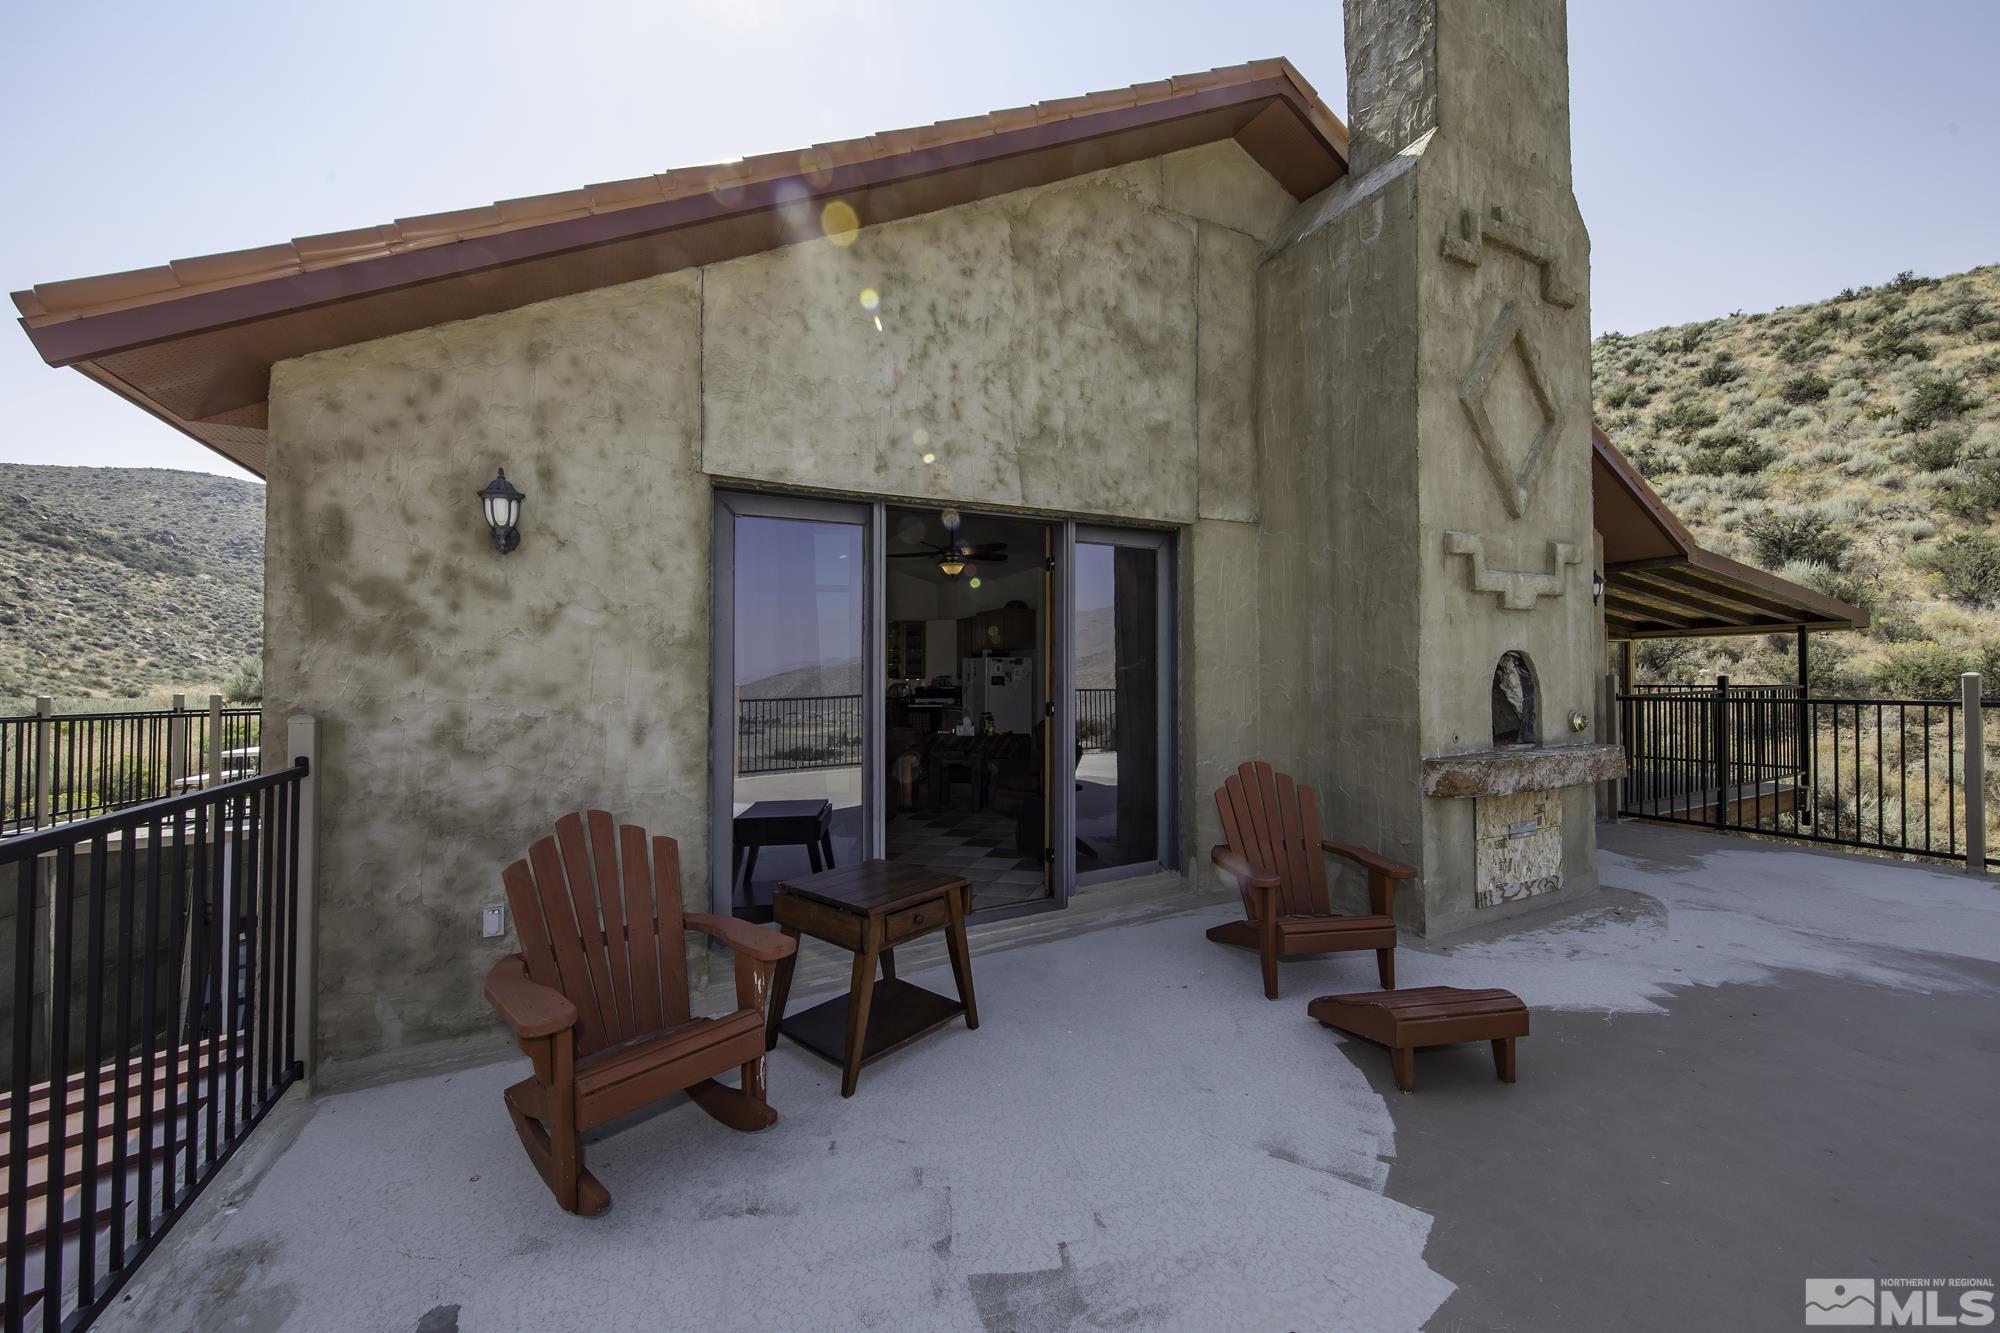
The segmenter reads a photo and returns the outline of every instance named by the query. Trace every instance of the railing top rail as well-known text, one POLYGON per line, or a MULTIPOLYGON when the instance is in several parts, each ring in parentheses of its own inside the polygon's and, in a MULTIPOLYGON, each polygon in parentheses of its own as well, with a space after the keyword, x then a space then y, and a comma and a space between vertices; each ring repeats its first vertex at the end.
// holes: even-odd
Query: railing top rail
MULTIPOLYGON (((47 716, 37 713, 0 715, 0 724, 50 722, 56 723, 101 720, 166 719, 177 717, 198 720, 207 716, 209 711, 206 706, 177 709, 170 708, 109 710, 77 712, 53 712, 47 716)), ((225 706, 221 711, 225 717, 252 717, 261 715, 261 706, 225 706)))
MULTIPOLYGON (((1883 698, 1810 694, 1804 696, 1792 695, 1787 698, 1787 702, 1827 705, 1896 706, 1938 708, 1958 708, 1962 701, 1956 697, 1928 699, 1883 698)), ((1618 699, 1638 701, 1665 698, 1680 698, 1712 701, 1718 692, 1712 687, 1689 687, 1678 691, 1652 690, 1636 693, 1619 693, 1618 699)), ((1982 706, 2000 705, 2000 697, 1989 696, 1982 699, 1982 706)), ((1735 696, 1736 688, 1731 686, 1730 695, 1735 696)))
POLYGON ((278 770, 208 786, 188 794, 145 802, 107 813, 0 838, 0 866, 13 865, 67 845, 89 841, 99 836, 128 832, 161 819, 171 818, 194 808, 307 777, 310 771, 308 760, 301 756, 291 765, 278 770))

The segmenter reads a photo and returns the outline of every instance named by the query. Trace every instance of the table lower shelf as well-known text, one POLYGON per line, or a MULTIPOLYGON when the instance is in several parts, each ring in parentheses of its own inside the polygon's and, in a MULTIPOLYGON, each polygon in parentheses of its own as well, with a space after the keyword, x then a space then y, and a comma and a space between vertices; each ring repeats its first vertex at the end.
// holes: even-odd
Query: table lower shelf
MULTIPOLYGON (((908 1044, 965 1014, 963 1003, 899 979, 875 980, 861 1062, 863 1066, 908 1044)), ((784 1016, 779 1025, 779 1032, 837 1066, 846 1067, 845 1041, 850 995, 842 994, 801 1012, 784 1016)))

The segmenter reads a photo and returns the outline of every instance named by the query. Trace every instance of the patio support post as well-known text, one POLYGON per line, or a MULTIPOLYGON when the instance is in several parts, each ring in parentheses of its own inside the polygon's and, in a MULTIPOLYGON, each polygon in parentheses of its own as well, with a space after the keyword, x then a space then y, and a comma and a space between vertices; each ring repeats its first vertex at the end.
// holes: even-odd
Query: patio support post
POLYGON ((320 768, 315 717, 301 713, 288 717, 287 754, 308 763, 308 774, 299 785, 296 837, 297 843, 295 898, 296 962, 293 1011, 296 1053, 303 1070, 301 1081, 310 1093, 316 1076, 317 916, 317 787, 320 768))
POLYGON ((1961 677, 1963 720, 1963 774, 1965 798, 1965 843, 1968 873, 1983 876, 1986 872, 1986 834, 1983 762, 1982 678, 1980 672, 1965 672, 1961 677))
MULTIPOLYGON (((1606 672, 1602 682, 1600 739, 1605 743, 1623 744, 1621 706, 1618 677, 1614 672, 1606 672)), ((1621 803, 1619 799, 1620 783, 1619 779, 1609 779, 1600 785, 1600 820, 1611 821, 1618 817, 1621 803)), ((1629 753, 1627 759, 1627 772, 1631 771, 1629 753)))
POLYGON ((1810 775, 1811 735, 1811 709, 1806 701, 1809 697, 1808 644, 1807 629, 1801 628, 1796 631, 1797 688, 1798 701, 1795 707, 1796 786, 1804 788, 1808 794, 1817 789, 1810 775))

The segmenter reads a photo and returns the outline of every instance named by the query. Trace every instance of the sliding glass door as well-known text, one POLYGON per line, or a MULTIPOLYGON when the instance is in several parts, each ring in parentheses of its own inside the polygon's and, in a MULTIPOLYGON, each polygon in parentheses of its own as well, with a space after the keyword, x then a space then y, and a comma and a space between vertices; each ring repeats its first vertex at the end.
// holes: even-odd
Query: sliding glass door
POLYGON ((779 882, 830 866, 853 864, 863 857, 874 806, 865 778, 868 738, 877 713, 867 684, 876 665, 870 644, 872 516, 869 506, 781 497, 717 493, 715 560, 711 879, 714 911, 768 921, 772 894, 779 882))
POLYGON ((1165 533, 1080 526, 1075 529, 1071 661, 1075 725, 1074 841, 1075 877, 1078 884, 1151 872, 1174 866, 1174 716, 1172 539, 1165 533))

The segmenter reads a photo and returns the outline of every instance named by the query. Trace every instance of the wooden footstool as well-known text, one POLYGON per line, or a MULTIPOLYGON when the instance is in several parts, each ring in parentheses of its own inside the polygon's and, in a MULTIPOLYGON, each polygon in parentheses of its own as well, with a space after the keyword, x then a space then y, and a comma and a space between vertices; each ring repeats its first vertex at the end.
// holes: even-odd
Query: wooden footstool
POLYGON ((1498 1079, 1511 1084, 1516 1080, 1515 1039, 1529 1035, 1529 1012, 1518 997, 1503 989, 1463 989, 1451 987, 1426 987, 1324 996, 1310 1002, 1307 1013, 1324 1025, 1389 1047, 1395 1083, 1403 1093, 1414 1092, 1414 1049, 1485 1039, 1491 1043, 1498 1079))

